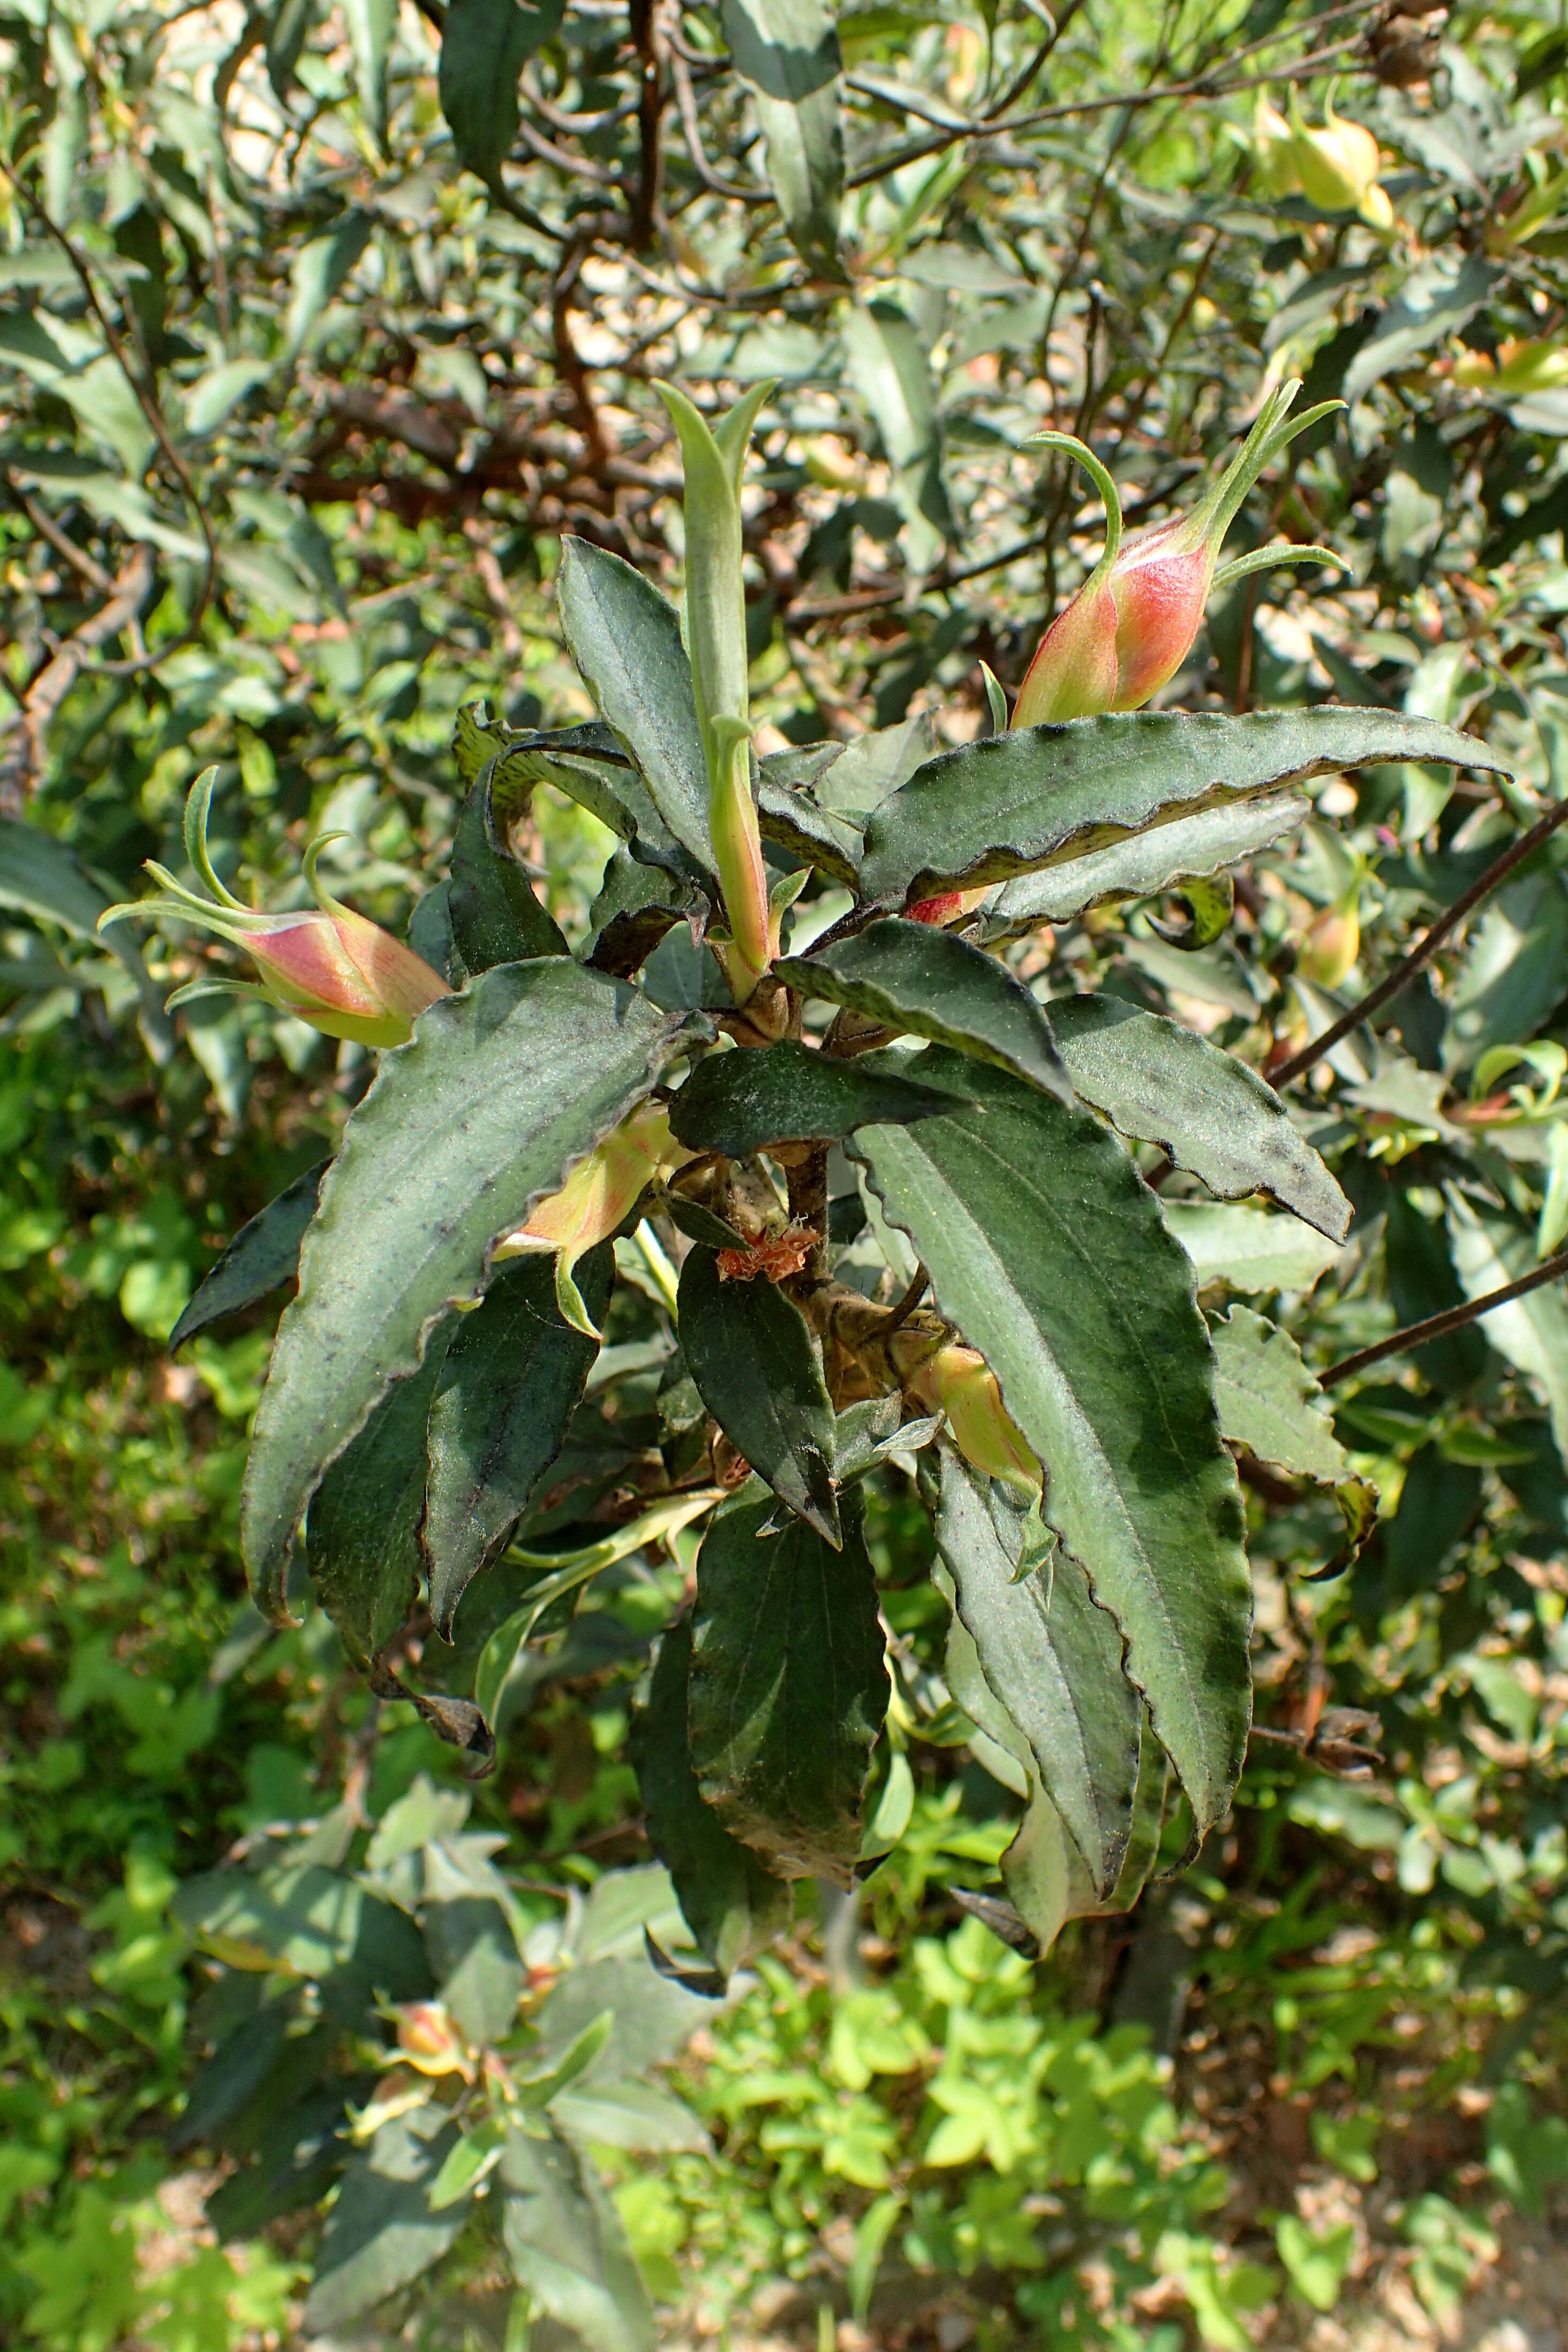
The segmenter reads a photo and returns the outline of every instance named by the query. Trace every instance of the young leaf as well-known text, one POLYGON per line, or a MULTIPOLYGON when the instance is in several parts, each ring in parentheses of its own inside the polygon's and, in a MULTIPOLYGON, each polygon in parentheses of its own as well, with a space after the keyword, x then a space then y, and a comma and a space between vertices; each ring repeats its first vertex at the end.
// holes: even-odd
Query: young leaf
POLYGON ((469 976, 499 964, 569 952, 563 934, 533 891, 527 877, 498 835, 491 799, 492 772, 488 771, 471 788, 458 824, 451 861, 448 903, 455 948, 469 976))
POLYGON ((735 69, 751 89, 765 143, 768 178, 791 240, 812 273, 842 282, 844 273, 837 248, 844 163, 838 80, 841 60, 832 13, 818 0, 722 0, 722 25, 735 69))
POLYGON ((615 2208, 601 2188, 591 2162, 555 2132, 518 2123, 510 2125, 500 2167, 502 2241, 513 2279, 542 2310, 597 2352, 656 2352, 657 2334, 653 2310, 615 2208))
POLYGON ((590 911, 592 934, 582 959, 595 969, 626 978, 639 971, 674 925, 691 918, 705 919, 710 910, 709 898, 662 866, 647 866, 626 849, 618 846, 612 854, 590 911))
MULTIPOLYGON (((458 1319, 429 1412, 427 1495, 421 1538, 428 1570, 430 1610, 437 1629, 448 1640, 458 1603, 472 1577, 496 1558, 521 1517, 535 1484, 557 1455, 599 1349, 595 1341, 564 1324, 556 1303, 553 1270, 550 1259, 525 1255, 504 1265, 478 1310, 458 1319)), ((599 1324, 607 1307, 614 1272, 612 1250, 606 1244, 580 1261, 574 1276, 590 1317, 599 1324)))
POLYGON ((300 1291, 283 1315, 252 1441, 242 1513, 244 1544, 259 1607, 282 1620, 288 1558, 297 1525, 325 1466, 356 1433, 387 1385, 418 1365, 426 1334, 453 1301, 483 1295, 489 1253, 650 1089, 666 1063, 710 1028, 700 1015, 663 1016, 626 985, 584 971, 568 957, 498 967, 424 1014, 410 1045, 382 1055, 374 1082, 351 1118, 301 1251, 300 1291))
POLYGON ((1069 1102, 1073 1087, 1055 1045, 1048 1015, 1002 962, 938 926, 889 918, 818 952, 781 960, 776 968, 794 988, 869 1015, 899 1033, 931 1038, 1011 1072, 1069 1102))
POLYGON ((703 872, 717 874, 709 824, 709 770, 689 658, 675 608, 632 565, 588 542, 568 536, 564 542, 557 589, 558 608, 572 656, 605 718, 634 758, 664 826, 703 872))
POLYGON ((882 1064, 872 1055, 851 1061, 837 1059, 785 1038, 767 1049, 710 1055, 699 1063, 674 1098, 670 1113, 671 1132, 679 1142, 696 1151, 716 1150, 742 1159, 771 1144, 797 1139, 839 1139, 868 1122, 906 1123, 952 1109, 951 1098, 882 1064))
POLYGON ((1212 1359, 1188 1267, 1122 1149, 1089 1117, 984 1066, 933 1048, 922 1059, 922 1075, 968 1090, 983 1107, 909 1129, 864 1129, 853 1143, 892 1223, 908 1232, 931 1276, 938 1303, 997 1374, 1006 1409, 1046 1466, 1045 1517, 1087 1571, 1095 1599, 1115 1615, 1127 1643, 1126 1674, 1149 1701, 1157 1730, 1184 1782, 1201 1831, 1222 1813, 1242 1761, 1249 1717, 1249 1591, 1239 1489, 1215 1419, 1212 1359))
POLYGON ((340 2329, 427 2271, 453 2243, 468 2215, 466 2200, 433 2212, 428 2193, 458 2140, 458 2131, 442 2107, 433 2103, 382 2125, 366 2151, 353 2159, 326 2223, 303 2319, 311 2335, 340 2329))
POLYGON ((440 1996, 467 2042, 488 2045, 500 2040, 512 2026, 527 1979, 506 1907, 492 1890, 493 1877, 482 1861, 475 1867, 471 1840, 460 1839, 430 1842, 423 1855, 423 1932, 440 1996))
POLYGON ((1236 1058, 1178 1024, 1109 997, 1086 994, 1054 1000, 1049 1012, 1056 1040, 1079 1096, 1108 1116, 1122 1135, 1159 1143, 1178 1168, 1191 1171, 1222 1199, 1235 1200, 1262 1190, 1337 1243, 1343 1241, 1352 1219, 1351 1204, 1314 1149, 1296 1129, 1283 1103, 1266 1082, 1236 1058))
POLYGON ((785 1876, 824 1875, 848 1885, 859 1853, 862 1809, 870 1758, 888 1705, 889 1688, 874 1572, 866 1549, 857 1489, 841 1496, 843 1549, 833 1553, 813 1529, 797 1520, 772 1537, 760 1533, 773 1506, 754 1481, 717 1512, 700 1551, 689 1694, 690 1754, 702 1795, 734 1835, 763 1855, 785 1876))
POLYGON ((519 127, 518 80, 523 63, 557 30, 564 0, 539 0, 539 5, 522 5, 516 0, 449 0, 442 33, 438 70, 438 96, 460 161, 493 189, 501 185, 501 165, 510 154, 519 127))
POLYGON ((1508 772, 1486 745, 1436 721, 1383 710, 1320 707, 1233 716, 1138 711, 1041 726, 966 745, 931 759, 873 813, 867 826, 861 885, 867 896, 885 904, 917 900, 951 887, 995 881, 1109 846, 1121 833, 1141 831, 1160 817, 1194 814, 1318 775, 1383 761, 1433 761, 1492 773, 1508 772))
POLYGON ((315 1213, 321 1181, 329 1162, 321 1160, 300 1176, 244 1225, 216 1260, 174 1327, 168 1344, 171 1356, 188 1339, 216 1321, 254 1304, 296 1276, 302 1237, 315 1213))
POLYGON ((1027 1742, 1037 1771, 1076 1844, 1100 1896, 1113 1888, 1127 1848, 1139 1758, 1140 1704, 1122 1669, 1122 1641, 1114 1620, 1095 1603, 1078 1561, 1062 1552, 1020 1575, 1026 1522, 1007 1491, 978 1473, 953 1450, 943 1448, 936 1540, 954 1583, 958 1612, 973 1641, 985 1681, 1027 1742))
POLYGON ((1210 1336, 1215 1360, 1215 1396, 1222 1433, 1228 1441, 1245 1445, 1256 1458, 1289 1473, 1333 1486, 1348 1475, 1348 1458, 1334 1433, 1331 1415, 1293 1337, 1252 1310, 1238 1304, 1212 1326, 1210 1336))
POLYGON ((1163 891, 1179 877, 1211 875, 1250 857, 1300 824, 1311 813, 1311 803, 1300 793, 1287 790, 1209 807, 1125 836, 1100 849, 1002 884, 986 904, 980 937, 985 943, 1013 936, 1043 923, 1068 920, 1100 900, 1152 896, 1163 891))
POLYGON ((725 1978, 783 1931, 793 1913, 789 1892, 750 1848, 730 1835, 715 1811, 704 1801, 690 1760, 688 1705, 691 1654, 690 1620, 682 1617, 663 1635, 646 1706, 634 1726, 633 1757, 642 1791, 649 1843, 670 1873, 684 1916, 699 1948, 725 1978))
POLYGON ((798 1306, 763 1276, 752 1281, 721 1279, 717 1252, 698 1245, 689 1252, 680 1271, 679 1297, 679 1338, 689 1370, 707 1409, 753 1469, 793 1511, 836 1549, 840 1540, 840 1517, 833 1489, 835 1419, 816 1343, 798 1306))
POLYGON ((426 1431, 432 1395, 442 1367, 448 1334, 445 1327, 431 1339, 420 1369, 391 1386, 356 1436, 327 1469, 310 1503, 306 1550, 316 1593, 356 1667, 368 1672, 404 1623, 418 1592, 418 1530, 426 1486, 426 1431))

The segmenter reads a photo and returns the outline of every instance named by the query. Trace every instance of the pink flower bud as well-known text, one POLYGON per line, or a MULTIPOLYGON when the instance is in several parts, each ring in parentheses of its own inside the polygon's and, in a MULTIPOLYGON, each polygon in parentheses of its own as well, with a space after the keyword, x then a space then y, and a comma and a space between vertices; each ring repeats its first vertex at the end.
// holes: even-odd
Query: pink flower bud
POLYGON ((128 915, 158 912, 216 932, 254 957, 265 982, 259 991, 234 982, 196 982, 174 992, 169 1004, 226 990, 258 995, 327 1034, 381 1048, 407 1043, 417 1015, 451 991, 447 982, 405 944, 331 898, 317 879, 316 863, 330 835, 311 843, 304 868, 319 900, 318 908, 270 916, 245 905, 229 892, 213 869, 206 839, 207 818, 217 770, 209 768, 197 781, 187 800, 184 826, 186 849, 208 896, 189 888, 161 865, 148 860, 148 869, 163 887, 162 897, 109 908, 99 927, 128 915))
POLYGON ((1013 715, 1013 727, 1023 728, 1140 708, 1180 669, 1201 627, 1209 593, 1251 572, 1308 559, 1349 567, 1331 551, 1279 545, 1260 549, 1215 571, 1225 534, 1254 482, 1295 436, 1342 403, 1323 403, 1293 420, 1287 416, 1300 383, 1292 381, 1268 397, 1237 456, 1190 512, 1171 518, 1123 543, 1120 495, 1107 470, 1085 446, 1068 436, 1048 432, 1033 437, 1037 443, 1067 449, 1091 476, 1107 504, 1105 551, 1077 595, 1046 631, 1026 676, 1013 715))

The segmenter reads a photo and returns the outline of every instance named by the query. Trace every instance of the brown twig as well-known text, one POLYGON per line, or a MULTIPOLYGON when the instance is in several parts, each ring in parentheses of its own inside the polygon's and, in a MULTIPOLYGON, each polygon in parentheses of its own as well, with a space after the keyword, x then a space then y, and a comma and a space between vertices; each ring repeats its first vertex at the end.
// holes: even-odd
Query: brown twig
POLYGON ((136 621, 152 591, 155 575, 152 548, 138 542, 130 550, 110 599, 61 644, 21 694, 21 707, 8 731, 9 738, 0 754, 0 814, 17 815, 29 784, 37 782, 45 772, 47 730, 88 663, 89 656, 136 621))
POLYGON ((629 196, 629 241, 641 251, 653 244, 658 210, 662 164, 660 137, 665 96, 663 69, 667 47, 662 37, 659 0, 630 0, 630 27, 638 62, 639 169, 629 196))
POLYGON ((1317 1375, 1320 1386, 1329 1388, 1382 1360, 1459 1329, 1493 1310, 1568 1274, 1568 1251, 1562 1251, 1519 1279, 1471 1301, 1429 1317, 1356 1352, 1317 1375))
POLYGON ((923 1264, 920 1264, 905 1291, 889 1311, 887 1321, 880 1326, 878 1336, 883 1342, 903 1327, 919 1306, 930 1285, 931 1277, 923 1264))
POLYGON ((1412 981, 1476 905, 1568 821, 1568 800, 1563 801, 1521 835, 1448 908, 1388 975, 1324 1032, 1268 1075, 1276 1090, 1301 1076, 1412 981))

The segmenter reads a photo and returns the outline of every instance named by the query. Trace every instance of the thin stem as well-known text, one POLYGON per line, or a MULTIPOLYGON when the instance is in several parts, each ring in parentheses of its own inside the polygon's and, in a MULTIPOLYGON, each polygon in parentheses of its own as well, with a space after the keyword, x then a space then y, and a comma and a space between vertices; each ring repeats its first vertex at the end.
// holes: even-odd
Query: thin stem
POLYGON ((1550 811, 1495 860, 1429 929, 1420 940, 1382 982, 1321 1034, 1269 1075, 1269 1083, 1277 1089, 1300 1076, 1412 981, 1478 903, 1568 821, 1568 799, 1550 811))
POLYGON ((1317 1375, 1320 1386, 1326 1389, 1387 1358, 1462 1328, 1481 1317, 1568 1274, 1568 1253, 1566 1249, 1542 1264, 1527 1275, 1480 1297, 1439 1313, 1396 1332, 1383 1340, 1356 1352, 1317 1375))
POLYGON ((931 1277, 923 1264, 918 1264, 913 1276, 902 1295, 890 1310, 887 1321, 880 1326, 876 1335, 879 1340, 884 1341, 902 1328, 918 1307, 930 1285, 931 1277))

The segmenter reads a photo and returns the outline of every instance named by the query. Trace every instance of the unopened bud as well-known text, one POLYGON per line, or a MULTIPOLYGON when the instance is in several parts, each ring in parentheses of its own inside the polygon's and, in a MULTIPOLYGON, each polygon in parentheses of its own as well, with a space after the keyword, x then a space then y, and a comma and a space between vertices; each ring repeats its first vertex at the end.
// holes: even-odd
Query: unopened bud
POLYGON ((1301 184, 1296 163, 1290 125, 1271 103, 1266 89, 1259 89, 1255 107, 1251 141, 1256 175, 1265 192, 1278 198, 1300 194, 1301 184))
POLYGON ((317 878, 317 859, 329 836, 321 836, 307 853, 304 868, 319 900, 318 908, 270 916, 246 906, 226 889, 212 866, 205 832, 216 769, 208 769, 193 788, 185 811, 186 848, 208 895, 191 889, 154 860, 147 867, 162 886, 163 895, 107 909, 99 927, 132 914, 162 913, 211 930, 248 952, 261 971, 264 985, 253 990, 239 983, 199 982, 175 992, 170 1004, 224 991, 255 994, 327 1034, 381 1048, 407 1043, 418 1014, 451 992, 447 982, 405 944, 331 898, 317 878))
POLYGON ((434 2077, 456 2072, 471 2082, 474 2071, 468 2051, 447 2008, 440 2002, 416 2002, 404 2005, 398 2013, 397 2042, 400 2057, 418 2072, 434 2077))
POLYGON ((1295 968, 1302 978, 1326 990, 1336 990, 1342 985, 1356 961, 1360 948, 1359 892, 1352 892, 1347 898, 1320 914, 1310 926, 1295 968))
POLYGON ((1039 1489, 1043 1480, 1039 1463, 1003 1404, 999 1383, 981 1354, 955 1340, 943 1345, 917 1363, 905 1378, 910 1393, 931 1411, 945 1413, 954 1444, 974 1469, 1014 1486, 1039 1489))
POLYGON ((1052 433, 1032 436, 1037 443, 1067 449, 1095 482, 1107 506, 1105 551, 1082 588, 1045 633, 1023 682, 1012 723, 1020 728, 1140 708, 1179 670, 1198 634, 1210 592, 1252 572, 1302 561, 1327 562, 1349 570, 1342 558, 1322 548, 1278 545, 1259 549, 1215 570, 1224 536, 1255 481, 1298 434, 1342 404, 1327 401, 1293 418, 1288 415, 1300 385, 1294 380, 1277 390, 1265 403, 1241 449, 1194 509, 1122 541, 1120 493, 1094 453, 1071 436, 1052 433))
POLYGON ((1293 156, 1303 194, 1322 212, 1358 211, 1374 228, 1390 229, 1394 222, 1392 204, 1377 181, 1381 160, 1377 141, 1372 131, 1334 112, 1331 91, 1325 106, 1325 122, 1320 129, 1310 128, 1302 117, 1298 95, 1292 88, 1289 103, 1293 156))

